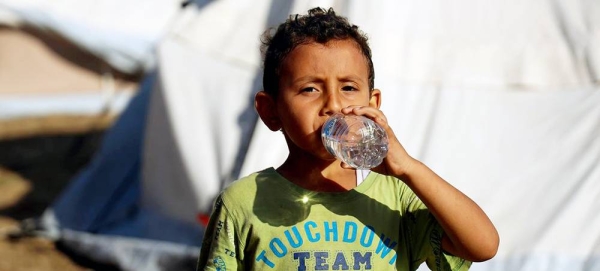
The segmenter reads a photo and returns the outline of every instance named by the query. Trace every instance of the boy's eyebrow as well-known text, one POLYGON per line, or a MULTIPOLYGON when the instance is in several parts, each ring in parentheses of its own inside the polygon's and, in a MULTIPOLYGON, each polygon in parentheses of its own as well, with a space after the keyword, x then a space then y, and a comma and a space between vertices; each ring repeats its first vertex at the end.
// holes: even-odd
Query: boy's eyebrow
POLYGON ((350 81, 352 81, 367 82, 360 77, 360 76, 353 75, 350 75, 346 76, 338 77, 338 80, 345 82, 350 81))
POLYGON ((311 75, 307 75, 309 76, 303 76, 292 80, 290 84, 294 85, 302 83, 318 81, 324 81, 324 80, 319 78, 319 77, 311 75))
MULTIPOLYGON (((309 76, 303 76, 295 79, 290 83, 295 84, 307 82, 316 82, 314 81, 321 82, 326 80, 317 76, 311 75, 307 75, 309 76)), ((351 75, 347 75, 345 76, 341 76, 337 77, 337 80, 344 82, 352 81, 367 82, 360 77, 361 76, 351 75)))

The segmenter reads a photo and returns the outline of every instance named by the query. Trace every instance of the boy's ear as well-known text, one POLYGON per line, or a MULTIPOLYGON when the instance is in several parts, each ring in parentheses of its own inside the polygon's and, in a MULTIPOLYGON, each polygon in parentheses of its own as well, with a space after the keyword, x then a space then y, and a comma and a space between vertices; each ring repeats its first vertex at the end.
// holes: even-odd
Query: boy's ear
POLYGON ((369 105, 372 107, 378 108, 379 109, 381 105, 381 91, 378 89, 373 89, 371 92, 370 96, 369 105))
POLYGON ((281 129, 281 125, 276 109, 275 102, 272 96, 267 93, 263 91, 259 91, 255 96, 254 106, 259 116, 265 125, 272 131, 277 131, 281 129))

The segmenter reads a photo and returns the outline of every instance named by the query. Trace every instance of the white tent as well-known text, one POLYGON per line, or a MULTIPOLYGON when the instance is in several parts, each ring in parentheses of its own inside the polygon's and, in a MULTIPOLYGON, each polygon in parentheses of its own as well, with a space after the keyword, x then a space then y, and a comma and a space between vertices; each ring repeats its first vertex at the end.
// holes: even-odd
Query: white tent
MULTIPOLYGON (((144 219, 114 220, 112 225, 134 221, 138 227, 149 227, 154 218, 202 231, 199 220, 209 212, 212 199, 222 186, 238 177, 282 162, 287 152, 281 134, 269 132, 254 116, 251 101, 253 93, 260 88, 259 36, 265 28, 283 20, 290 13, 304 13, 313 6, 332 6, 369 34, 376 71, 376 87, 383 91, 383 109, 409 153, 427 164, 451 183, 473 198, 488 213, 500 232, 501 243, 498 255, 490 261, 473 265, 472 270, 599 270, 600 264, 600 151, 600 1, 509 0, 495 3, 470 0, 448 2, 437 0, 417 1, 244 1, 222 0, 183 11, 158 46, 156 82, 148 84, 152 90, 144 128, 145 136, 140 161, 139 200, 131 204, 144 219)), ((161 268, 148 263, 147 259, 127 262, 127 253, 119 250, 121 266, 130 270, 153 270, 161 268)), ((183 250, 193 256, 201 240, 189 240, 183 250)), ((98 229, 92 243, 97 245, 108 230, 98 229)), ((143 256, 141 245, 126 252, 143 256)), ((75 195, 67 189, 63 207, 75 195)), ((166 235, 161 239, 172 245, 179 242, 166 235)), ((80 248, 98 247, 79 241, 80 248)), ((105 210, 125 212, 116 205, 105 210)), ((136 241, 151 239, 146 236, 135 236, 136 241)), ((72 237, 86 232, 68 231, 72 237)), ((69 213, 50 209, 46 217, 52 218, 53 211, 69 213)), ((134 239, 123 233, 119 240, 134 239)), ((178 252, 179 248, 159 251, 178 252)), ((71 238, 72 244, 83 239, 71 238)))

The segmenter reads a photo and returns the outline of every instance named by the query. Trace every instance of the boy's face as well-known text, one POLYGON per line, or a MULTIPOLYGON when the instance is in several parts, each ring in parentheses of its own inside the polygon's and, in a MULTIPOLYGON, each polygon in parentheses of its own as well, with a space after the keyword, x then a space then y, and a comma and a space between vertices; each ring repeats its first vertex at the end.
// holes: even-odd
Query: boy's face
POLYGON ((369 91, 368 70, 367 62, 356 43, 352 40, 332 40, 325 44, 313 42, 300 45, 293 50, 283 61, 279 80, 279 94, 274 104, 275 114, 278 121, 278 125, 283 131, 290 146, 290 151, 294 151, 294 148, 328 160, 334 158, 324 149, 320 136, 320 130, 323 124, 331 114, 338 112, 343 108, 352 105, 380 107, 380 90, 369 91))

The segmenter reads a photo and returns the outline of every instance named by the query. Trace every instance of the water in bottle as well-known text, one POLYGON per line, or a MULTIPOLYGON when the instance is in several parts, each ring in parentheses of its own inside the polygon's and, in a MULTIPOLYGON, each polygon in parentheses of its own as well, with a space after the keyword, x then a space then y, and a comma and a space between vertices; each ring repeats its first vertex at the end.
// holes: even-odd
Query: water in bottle
POLYGON ((323 143, 327 151, 350 166, 359 169, 369 169, 378 166, 382 162, 386 155, 388 150, 388 140, 387 135, 383 128, 367 117, 354 115, 345 115, 337 113, 331 116, 324 124, 322 128, 321 135, 323 143))

